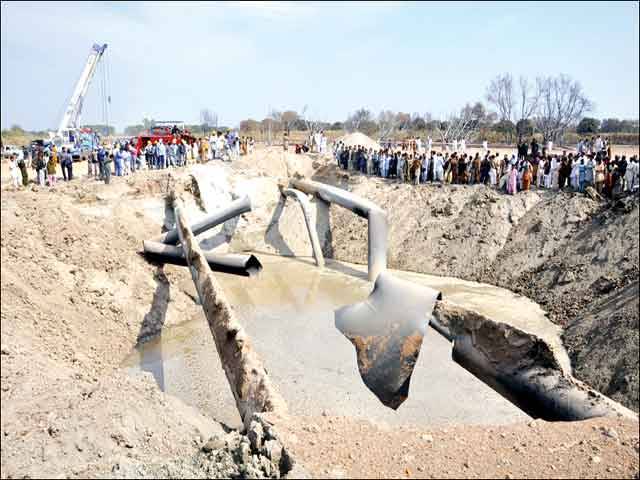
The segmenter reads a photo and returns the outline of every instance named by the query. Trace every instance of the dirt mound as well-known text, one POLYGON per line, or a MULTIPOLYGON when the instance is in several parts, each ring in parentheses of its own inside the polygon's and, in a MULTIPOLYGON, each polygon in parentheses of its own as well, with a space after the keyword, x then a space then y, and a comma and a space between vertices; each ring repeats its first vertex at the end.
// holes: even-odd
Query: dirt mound
POLYGON ((345 145, 349 147, 356 147, 361 146, 367 149, 371 149, 378 150, 381 148, 378 142, 377 142, 366 135, 360 132, 355 132, 343 136, 337 139, 336 142, 341 142, 345 145))

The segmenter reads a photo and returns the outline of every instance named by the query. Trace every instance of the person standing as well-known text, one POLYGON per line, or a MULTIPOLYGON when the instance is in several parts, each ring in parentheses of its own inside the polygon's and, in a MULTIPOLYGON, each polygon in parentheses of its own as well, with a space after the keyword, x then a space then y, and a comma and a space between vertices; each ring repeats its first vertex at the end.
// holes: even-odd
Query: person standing
POLYGON ((507 193, 513 195, 516 193, 517 189, 517 168, 515 165, 511 165, 511 167, 509 171, 507 183, 507 193))
POLYGON ((36 158, 36 162, 35 166, 37 175, 37 181, 40 186, 45 186, 46 170, 47 161, 49 156, 47 154, 47 159, 45 159, 45 151, 39 150, 36 158))
POLYGON ((150 140, 148 140, 146 146, 144 147, 145 157, 147 164, 147 168, 151 169, 155 169, 157 165, 156 166, 155 150, 150 140))
POLYGON ((532 178, 532 169, 531 165, 529 161, 525 160, 524 162, 522 174, 522 178, 521 182, 523 191, 527 191, 529 190, 532 178))
POLYGON ((24 157, 18 161, 18 167, 21 173, 22 181, 23 186, 27 187, 28 181, 28 176, 27 163, 28 157, 24 157))
POLYGON ((70 151, 64 147, 62 149, 62 158, 61 163, 63 174, 65 181, 71 181, 73 178, 73 159, 70 151))
POLYGON ((111 176, 111 165, 114 161, 114 154, 109 154, 105 151, 105 155, 103 156, 103 160, 101 164, 101 167, 105 184, 109 184, 111 176))
POLYGON ((540 159, 537 165, 535 178, 536 182, 536 188, 540 188, 544 186, 544 174, 546 165, 548 160, 544 154, 540 159))
MULTIPOLYGON (((167 150, 166 148, 161 137, 156 145, 156 153, 158 168, 165 169, 166 167, 166 160, 167 150)), ((116 163, 116 173, 117 171, 117 161, 116 163)))
POLYGON ((595 165, 593 156, 589 156, 584 166, 585 167, 584 176, 584 186, 594 186, 594 169, 595 165))
MULTIPOLYGON (((482 165, 481 158, 480 160, 479 152, 475 152, 477 153, 472 161, 472 169, 473 175, 472 173, 473 178, 471 184, 477 184, 481 183, 482 171, 481 172, 482 165)), ((486 173, 488 176, 488 168, 486 173)))
POLYGON ((444 159, 441 154, 438 154, 435 159, 434 166, 435 179, 434 179, 436 182, 443 183, 444 175, 444 163, 445 163, 444 159))
POLYGON ((20 184, 20 169, 18 164, 19 162, 16 155, 13 154, 9 156, 9 168, 13 186, 16 188, 18 188, 20 184))
POLYGON ((115 174, 117 176, 122 176, 123 174, 123 159, 122 152, 120 149, 116 149, 114 156, 114 160, 115 174))
POLYGON ((55 155, 51 155, 47 164, 47 168, 48 180, 49 186, 51 187, 55 186, 56 182, 57 169, 58 163, 58 156, 56 151, 55 155))
POLYGON ((602 194, 605 180, 605 167, 604 162, 599 159, 596 159, 595 172, 595 185, 596 191, 600 194, 602 194))

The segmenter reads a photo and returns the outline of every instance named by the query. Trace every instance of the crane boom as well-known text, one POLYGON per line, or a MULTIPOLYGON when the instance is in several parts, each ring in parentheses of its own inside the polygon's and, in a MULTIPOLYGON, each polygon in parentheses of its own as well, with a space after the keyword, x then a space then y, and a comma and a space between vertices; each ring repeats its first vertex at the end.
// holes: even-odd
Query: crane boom
POLYGON ((83 102, 87 92, 89 85, 97 67, 98 63, 107 47, 107 44, 100 45, 95 43, 91 49, 89 56, 76 85, 74 91, 60 123, 57 133, 57 137, 63 137, 64 132, 70 129, 77 129, 82 110, 83 102))

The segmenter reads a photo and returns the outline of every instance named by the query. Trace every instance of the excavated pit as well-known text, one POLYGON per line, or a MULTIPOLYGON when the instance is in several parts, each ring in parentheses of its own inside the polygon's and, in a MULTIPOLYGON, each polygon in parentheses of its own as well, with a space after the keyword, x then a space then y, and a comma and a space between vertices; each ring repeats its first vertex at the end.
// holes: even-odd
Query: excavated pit
MULTIPOLYGON (((350 343, 334 326, 334 309, 365 300, 371 291, 371 283, 366 281, 366 266, 329 261, 325 270, 318 269, 311 258, 286 258, 260 254, 265 269, 256 277, 250 279, 219 273, 215 274, 274 382, 286 398, 293 415, 338 415, 366 419, 379 424, 396 425, 427 425, 453 423, 488 424, 512 423, 528 418, 521 411, 451 360, 451 344, 431 329, 427 329, 411 382, 408 400, 395 412, 383 406, 365 386, 359 376, 354 350, 350 343)), ((199 313, 180 326, 164 328, 160 335, 138 346, 122 364, 133 376, 145 371, 153 373, 160 388, 228 425, 239 426, 240 422, 203 315, 199 313)), ((558 331, 535 304, 526 298, 496 287, 453 279, 393 271, 394 276, 442 291, 451 302, 468 302, 471 298, 475 307, 506 321, 516 312, 529 312, 519 317, 524 324, 559 345, 558 331)), ((558 346, 558 358, 567 359, 564 350, 558 346)))

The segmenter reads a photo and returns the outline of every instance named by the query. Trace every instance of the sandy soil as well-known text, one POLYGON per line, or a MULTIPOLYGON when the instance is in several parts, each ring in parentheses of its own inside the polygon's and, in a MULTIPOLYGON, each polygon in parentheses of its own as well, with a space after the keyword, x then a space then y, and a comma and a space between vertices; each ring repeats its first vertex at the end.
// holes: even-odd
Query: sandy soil
MULTIPOLYGON (((182 402, 159 391, 151 376, 128 377, 119 365, 139 340, 154 334, 165 325, 180 323, 201 314, 186 268, 148 264, 139 254, 142 239, 157 235, 163 222, 162 196, 167 184, 166 172, 141 172, 133 178, 114 178, 112 185, 80 180, 51 189, 35 187, 19 191, 3 188, 1 208, 1 307, 1 477, 188 476, 229 476, 249 472, 249 462, 263 462, 257 454, 243 459, 242 439, 215 445, 213 452, 203 456, 202 447, 210 437, 225 436, 223 427, 182 402), (172 285, 171 294, 165 298, 166 282, 172 285), (160 316, 158 304, 167 306, 160 316)), ((603 421, 559 425, 496 427, 460 427, 455 430, 427 432, 435 438, 432 443, 404 430, 389 431, 349 420, 322 417, 314 419, 294 418, 288 423, 301 445, 311 445, 294 452, 316 475, 415 476, 456 476, 552 475, 551 463, 562 475, 638 477, 637 425, 603 421), (472 455, 466 437, 486 449, 472 455), (353 438, 352 451, 335 448, 353 438), (602 435, 599 426, 614 428, 616 434, 602 435), (449 446, 436 458, 429 455, 440 446, 449 446), (353 435, 361 425, 365 430, 358 440, 353 435), (497 462, 508 459, 510 471, 497 462), (412 455, 416 458, 402 460, 402 455, 412 455), (366 442, 365 451, 355 442, 366 442), (538 460, 543 453, 549 464, 538 460)), ((638 234, 625 233, 638 218, 636 202, 629 212, 585 207, 587 217, 567 231, 575 244, 584 225, 601 220, 590 212, 609 215, 612 232, 622 229, 618 239, 633 248, 638 234), (626 218, 637 219, 628 228, 626 218)), ((341 250, 340 239, 346 236, 357 246, 362 234, 336 212, 331 213, 335 230, 332 244, 336 256, 359 261, 361 252, 341 250)), ((496 215, 516 225, 538 203, 531 197, 497 201, 496 215)), ((487 279, 489 274, 460 267, 442 252, 447 245, 441 245, 432 271, 487 279)), ((433 225, 428 228, 439 245, 444 231, 451 232, 437 202, 428 208, 419 208, 416 222, 441 221, 440 234, 433 225)), ((391 264, 402 269, 409 265, 398 246, 408 247, 417 237, 394 229, 391 264)), ((402 190, 368 181, 367 196, 382 203, 402 200, 402 190)), ((479 212, 470 193, 459 200, 470 216, 458 222, 463 229, 475 230, 470 218, 479 212)), ((504 243, 515 236, 511 230, 489 229, 483 238, 504 243)), ((432 244, 426 243, 409 252, 415 262, 427 262, 432 244)), ((623 295, 634 281, 619 277, 610 293, 623 295)), ((637 245, 629 254, 629 263, 637 264, 637 245)), ((478 245, 461 240, 460 252, 478 245)), ((627 262, 610 246, 614 261, 627 262)), ((495 259, 504 248, 495 248, 490 255, 495 259)), ((257 176, 266 180, 268 164, 257 176)), ((480 203, 485 208, 495 204, 489 199, 480 203)), ((561 241, 554 251, 567 247, 561 241)))
POLYGON ((329 416, 305 419, 302 425, 296 423, 283 429, 293 454, 302 462, 314 478, 629 478, 638 476, 638 432, 636 423, 601 419, 570 423, 546 423, 539 420, 507 427, 460 426, 425 430, 403 427, 387 430, 378 428, 367 422, 329 416))

